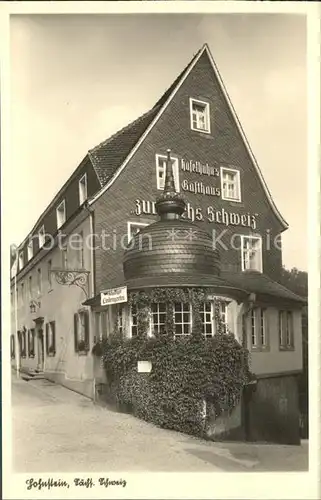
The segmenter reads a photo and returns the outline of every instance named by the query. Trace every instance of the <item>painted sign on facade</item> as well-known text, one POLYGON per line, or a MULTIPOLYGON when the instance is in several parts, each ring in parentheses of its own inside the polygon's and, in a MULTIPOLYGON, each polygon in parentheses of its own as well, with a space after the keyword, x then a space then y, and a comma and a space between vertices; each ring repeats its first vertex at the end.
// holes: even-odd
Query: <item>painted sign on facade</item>
POLYGON ((127 286, 122 287, 114 288, 102 291, 100 295, 101 297, 101 306, 111 305, 121 303, 127 302, 127 286))
MULTIPOLYGON (((182 217, 192 221, 206 221, 210 223, 214 223, 221 224, 225 226, 237 226, 248 227, 252 229, 257 229, 257 219, 258 215, 257 213, 253 214, 249 212, 243 213, 226 211, 224 208, 218 209, 210 205, 206 207, 205 210, 201 207, 195 207, 189 203, 187 203, 185 212, 182 217)), ((135 209, 132 213, 137 216, 144 215, 157 215, 155 201, 137 199, 135 202, 135 209)))

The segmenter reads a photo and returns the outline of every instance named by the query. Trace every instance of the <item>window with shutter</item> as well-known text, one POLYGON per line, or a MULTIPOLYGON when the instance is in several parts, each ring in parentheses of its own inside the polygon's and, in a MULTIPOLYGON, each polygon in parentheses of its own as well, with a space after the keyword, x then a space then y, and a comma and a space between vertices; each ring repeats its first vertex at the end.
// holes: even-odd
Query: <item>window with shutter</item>
POLYGON ((89 311, 85 310, 82 310, 74 315, 74 325, 75 347, 75 351, 82 354, 86 354, 89 349, 90 340, 89 323, 89 311))

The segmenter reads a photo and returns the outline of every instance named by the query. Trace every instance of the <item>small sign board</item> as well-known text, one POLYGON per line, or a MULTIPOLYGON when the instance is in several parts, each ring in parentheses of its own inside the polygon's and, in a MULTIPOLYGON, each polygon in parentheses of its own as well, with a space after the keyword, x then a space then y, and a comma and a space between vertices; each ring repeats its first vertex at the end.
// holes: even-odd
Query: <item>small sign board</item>
POLYGON ((152 363, 149 361, 138 361, 137 365, 137 369, 138 373, 150 373, 152 368, 152 363))
POLYGON ((125 287, 112 288, 107 290, 105 290, 100 293, 101 299, 101 306, 111 305, 121 303, 127 302, 127 286, 123 286, 125 287))

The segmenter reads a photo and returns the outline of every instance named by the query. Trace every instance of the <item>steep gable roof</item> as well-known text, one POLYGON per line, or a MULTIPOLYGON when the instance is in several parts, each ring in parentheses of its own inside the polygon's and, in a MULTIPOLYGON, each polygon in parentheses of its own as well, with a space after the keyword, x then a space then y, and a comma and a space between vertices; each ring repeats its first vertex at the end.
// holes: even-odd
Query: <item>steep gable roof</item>
POLYGON ((216 78, 219 84, 229 109, 254 167, 271 208, 284 230, 289 226, 278 210, 276 206, 253 153, 240 123, 214 60, 207 44, 205 44, 193 57, 189 63, 155 105, 152 109, 140 118, 89 152, 89 157, 91 158, 98 177, 102 185, 102 189, 88 201, 91 204, 101 197, 117 178, 159 119, 197 62, 204 53, 207 55, 216 78), (115 152, 116 146, 119 148, 119 154, 115 152), (97 158, 92 156, 93 150, 97 158))
POLYGON ((144 133, 153 121, 162 108, 167 102, 169 98, 181 81, 203 49, 200 49, 188 64, 162 96, 150 110, 95 147, 88 151, 88 155, 94 168, 100 183, 102 187, 106 185, 120 166, 121 166, 144 133))

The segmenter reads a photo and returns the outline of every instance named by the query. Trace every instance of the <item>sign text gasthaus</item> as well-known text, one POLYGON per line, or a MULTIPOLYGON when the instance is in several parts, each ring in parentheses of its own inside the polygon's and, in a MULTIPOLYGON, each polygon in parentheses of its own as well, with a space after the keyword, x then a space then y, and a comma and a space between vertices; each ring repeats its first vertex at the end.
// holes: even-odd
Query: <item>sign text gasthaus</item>
MULTIPOLYGON (((238 226, 249 227, 253 229, 257 229, 257 221, 258 213, 252 214, 248 212, 243 213, 231 212, 224 209, 225 208, 217 209, 212 206, 207 206, 205 210, 200 207, 195 207, 188 203, 187 202, 186 209, 183 215, 183 218, 193 221, 208 221, 206 222, 221 224, 227 226, 238 226)), ((137 199, 135 202, 135 209, 133 213, 138 216, 143 215, 157 215, 155 204, 155 202, 146 200, 137 199)))
POLYGON ((101 306, 109 305, 127 302, 127 286, 123 287, 114 288, 102 291, 100 295, 101 297, 101 306))

